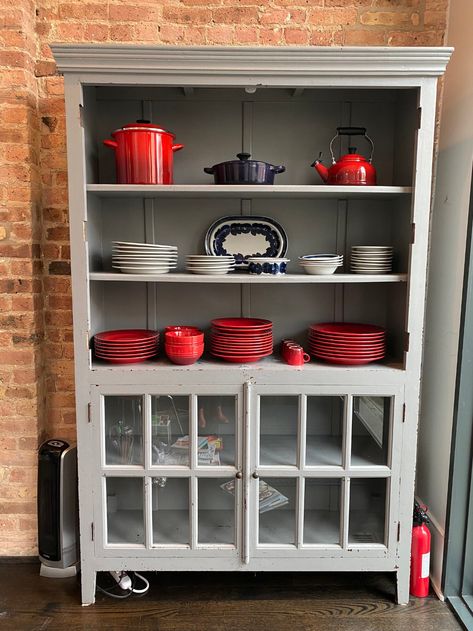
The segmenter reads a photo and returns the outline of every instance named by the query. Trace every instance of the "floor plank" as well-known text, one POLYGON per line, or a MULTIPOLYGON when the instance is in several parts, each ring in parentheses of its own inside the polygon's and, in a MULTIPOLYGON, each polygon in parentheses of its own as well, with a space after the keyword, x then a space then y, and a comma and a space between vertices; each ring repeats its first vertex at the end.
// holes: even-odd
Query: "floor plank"
POLYGON ((39 576, 39 567, 35 564, 4 564, 0 562, 0 630, 5 631, 37 631, 63 629, 67 631, 118 631, 134 629, 141 631, 407 631, 414 628, 424 631, 455 631, 462 629, 446 605, 433 596, 423 599, 412 599, 407 607, 394 604, 394 583, 390 575, 374 574, 304 574, 170 573, 147 573, 151 583, 150 592, 143 597, 134 596, 124 601, 114 600, 98 593, 96 605, 89 607, 80 607, 80 585, 78 579, 47 579, 39 576))

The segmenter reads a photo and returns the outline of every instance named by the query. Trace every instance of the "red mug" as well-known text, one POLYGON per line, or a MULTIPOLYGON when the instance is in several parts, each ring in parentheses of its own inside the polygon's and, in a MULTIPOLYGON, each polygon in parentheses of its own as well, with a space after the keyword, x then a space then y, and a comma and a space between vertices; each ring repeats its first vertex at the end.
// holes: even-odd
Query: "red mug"
POLYGON ((285 360, 286 358, 287 352, 289 348, 290 347, 294 345, 298 346, 297 343, 292 340, 288 339, 284 339, 281 343, 281 355, 285 360))
POLYGON ((285 358, 286 362, 290 365, 301 366, 305 363, 310 361, 310 355, 304 352, 304 350, 301 346, 297 345, 292 345, 287 348, 285 358))

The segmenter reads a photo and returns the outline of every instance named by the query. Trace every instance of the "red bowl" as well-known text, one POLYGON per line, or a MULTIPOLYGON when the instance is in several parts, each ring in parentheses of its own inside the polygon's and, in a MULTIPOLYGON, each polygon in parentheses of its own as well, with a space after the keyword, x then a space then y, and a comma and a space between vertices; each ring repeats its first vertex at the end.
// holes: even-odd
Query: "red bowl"
POLYGON ((202 331, 197 327, 191 326, 171 325, 165 327, 165 334, 166 332, 175 331, 180 331, 192 333, 201 333, 202 331))
POLYGON ((191 357, 179 356, 171 355, 173 356, 168 356, 168 357, 172 363, 179 365, 190 365, 196 363, 200 356, 195 357, 191 357))
POLYGON ((186 331, 182 330, 174 330, 165 332, 165 343, 171 343, 175 345, 185 345, 199 343, 204 343, 204 332, 197 330, 186 331))
POLYGON ((196 362, 202 356, 203 352, 203 346, 202 349, 198 352, 177 353, 166 349, 166 355, 173 363, 183 365, 191 364, 196 362))
POLYGON ((169 352, 181 355, 195 355, 203 352, 204 348, 204 344, 202 342, 201 344, 189 345, 183 345, 165 344, 165 350, 167 354, 169 352))

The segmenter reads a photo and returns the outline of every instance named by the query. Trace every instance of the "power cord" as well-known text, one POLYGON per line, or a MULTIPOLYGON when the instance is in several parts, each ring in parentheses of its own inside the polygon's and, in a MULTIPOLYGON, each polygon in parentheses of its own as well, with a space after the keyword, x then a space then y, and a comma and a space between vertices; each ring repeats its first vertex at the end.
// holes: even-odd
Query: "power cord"
POLYGON ((149 581, 142 575, 136 572, 128 572, 123 571, 119 572, 111 572, 109 573, 116 583, 110 587, 102 587, 97 582, 97 590, 109 597, 117 599, 128 599, 131 595, 136 594, 141 596, 148 592, 149 588, 149 581), (141 590, 136 587, 136 580, 137 576, 143 582, 144 586, 141 590), (117 586, 122 593, 115 593, 114 590, 117 586))

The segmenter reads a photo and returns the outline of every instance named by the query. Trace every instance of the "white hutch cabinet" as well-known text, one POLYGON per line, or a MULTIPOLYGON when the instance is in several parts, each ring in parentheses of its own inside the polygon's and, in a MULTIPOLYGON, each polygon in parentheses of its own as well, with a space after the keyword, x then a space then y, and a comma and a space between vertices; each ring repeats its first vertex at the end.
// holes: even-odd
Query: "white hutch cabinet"
POLYGON ((53 50, 66 87, 80 500, 82 603, 93 604, 97 570, 386 571, 396 573, 399 604, 408 602, 409 559, 419 397, 437 79, 444 71, 452 50, 442 48, 182 48, 55 45, 53 50), (268 318, 274 322, 275 350, 284 336, 305 342, 309 323, 328 321, 359 321, 387 327, 388 359, 355 368, 312 361, 299 369, 285 364, 276 355, 251 365, 228 364, 205 357, 193 366, 175 366, 163 357, 137 365, 111 365, 95 361, 90 344, 95 332, 118 328, 162 328, 169 324, 193 324, 208 330, 211 318, 238 315, 268 318), (288 233, 289 275, 272 278, 243 275, 200 276, 184 273, 185 254, 202 252, 206 230, 218 217, 242 214, 266 215, 278 221, 288 233), (173 131, 186 148, 175 157, 175 184, 166 186, 115 185, 114 155, 102 142, 113 130, 142 117, 173 131), (376 187, 324 186, 310 165, 321 150, 327 158, 330 139, 340 125, 365 125, 375 144, 376 187), (111 241, 118 240, 176 244, 179 248, 179 270, 160 276, 120 275, 111 268, 111 241), (287 168, 273 186, 216 186, 202 170, 242 152, 287 168), (378 276, 349 274, 349 252, 357 244, 394 246, 394 273, 378 276), (330 277, 299 274, 297 255, 325 251, 345 254, 346 269, 330 277), (215 435, 222 447, 218 461, 205 460, 199 447, 202 433, 215 435), (169 458, 167 447, 181 438, 180 458, 169 458), (127 441, 118 436, 126 425, 127 441))

